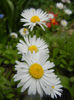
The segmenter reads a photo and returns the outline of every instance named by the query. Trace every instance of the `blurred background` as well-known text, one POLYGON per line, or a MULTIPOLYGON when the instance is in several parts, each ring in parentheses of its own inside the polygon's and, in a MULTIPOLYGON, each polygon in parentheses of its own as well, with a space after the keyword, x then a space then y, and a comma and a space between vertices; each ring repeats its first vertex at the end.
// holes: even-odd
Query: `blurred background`
MULTIPOLYGON (((43 98, 39 99, 38 97, 37 100, 74 100, 74 1, 72 0, 71 1, 71 3, 66 3, 65 1, 64 5, 68 7, 68 8, 72 10, 72 14, 69 16, 64 13, 63 10, 60 10, 56 8, 56 4, 57 2, 61 2, 61 0, 0 0, 0 100, 33 100, 28 97, 27 96, 27 92, 22 93, 20 92, 21 88, 17 88, 17 86, 18 82, 15 83, 13 77, 16 72, 14 68, 16 59, 17 60, 19 60, 21 59, 21 55, 18 55, 17 52, 16 44, 19 42, 19 39, 23 39, 23 38, 19 33, 19 29, 22 28, 23 23, 20 22, 21 15, 20 15, 23 10, 29 8, 40 8, 48 12, 52 12, 56 14, 57 14, 57 16, 56 20, 57 20, 59 24, 61 20, 64 19, 68 21, 68 26, 64 28, 60 24, 56 26, 52 25, 52 27, 51 28, 47 28, 45 32, 39 28, 36 29, 32 32, 29 33, 32 35, 36 34, 37 36, 42 38, 46 41, 49 46, 50 54, 50 61, 52 61, 54 62, 56 66, 55 69, 55 73, 60 77, 63 87, 63 93, 61 98, 59 97, 56 99, 52 99, 48 96, 45 96, 45 94, 43 98), (16 32, 18 36, 16 39, 11 37, 10 34, 12 32, 16 32)), ((35 100, 34 96, 33 99, 34 100, 35 100)))

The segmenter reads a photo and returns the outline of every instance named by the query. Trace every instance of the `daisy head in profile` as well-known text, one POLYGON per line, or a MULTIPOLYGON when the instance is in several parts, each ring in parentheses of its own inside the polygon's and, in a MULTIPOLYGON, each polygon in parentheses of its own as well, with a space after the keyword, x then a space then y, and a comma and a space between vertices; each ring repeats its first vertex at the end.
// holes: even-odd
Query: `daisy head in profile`
POLYGON ((19 52, 17 53, 22 54, 30 52, 33 53, 33 52, 38 53, 43 52, 47 54, 49 53, 48 46, 44 40, 40 38, 36 38, 35 34, 33 37, 29 36, 28 38, 28 36, 24 37, 24 41, 20 40, 20 43, 17 44, 17 48, 19 52))
POLYGON ((11 32, 10 35, 12 38, 17 38, 18 37, 17 33, 13 32, 11 32))
POLYGON ((52 79, 52 83, 48 86, 47 85, 48 92, 51 97, 51 98, 55 99, 53 98, 57 98, 57 96, 60 96, 60 98, 63 90, 62 89, 63 85, 62 87, 61 82, 59 78, 55 77, 52 79))
POLYGON ((16 61, 15 69, 17 72, 14 77, 14 81, 20 81, 20 82, 17 86, 17 87, 21 87, 22 86, 21 92, 24 92, 26 90, 28 91, 28 95, 34 95, 38 93, 42 98, 44 92, 46 95, 48 94, 47 85, 51 84, 53 79, 57 77, 56 76, 53 72, 55 70, 51 69, 54 67, 54 63, 49 61, 47 61, 47 60, 49 56, 47 56, 43 54, 37 55, 34 51, 32 55, 30 52, 26 54, 23 54, 23 56, 22 61, 24 62, 22 62, 16 61))
POLYGON ((24 25, 22 26, 28 26, 28 28, 32 31, 34 27, 38 24, 40 26, 41 26, 42 29, 45 30, 44 27, 45 26, 47 25, 44 23, 44 22, 48 20, 48 14, 42 10, 41 9, 37 9, 32 8, 28 9, 27 9, 23 11, 21 15, 22 17, 21 22, 24 22, 24 25))
POLYGON ((29 32, 27 28, 21 28, 19 31, 19 33, 23 36, 25 36, 29 34, 29 32))

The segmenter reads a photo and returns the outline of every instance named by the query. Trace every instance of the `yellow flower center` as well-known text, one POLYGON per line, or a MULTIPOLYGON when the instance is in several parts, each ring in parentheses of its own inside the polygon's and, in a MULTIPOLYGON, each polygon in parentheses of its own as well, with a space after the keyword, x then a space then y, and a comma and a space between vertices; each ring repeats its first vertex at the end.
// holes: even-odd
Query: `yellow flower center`
POLYGON ((31 21, 31 22, 36 23, 36 22, 40 22, 40 18, 37 16, 32 16, 31 21))
POLYGON ((34 63, 36 64, 32 64, 30 67, 29 72, 32 77, 36 79, 39 79, 43 76, 44 72, 42 66, 40 64, 34 63))
POLYGON ((12 38, 15 38, 17 36, 13 35, 12 34, 12 38))
POLYGON ((67 22, 63 22, 64 26, 66 23, 67 22))
POLYGON ((31 51, 32 54, 34 50, 36 54, 38 50, 37 46, 33 45, 32 45, 30 46, 29 46, 28 50, 31 51))
POLYGON ((27 29, 25 28, 23 29, 24 35, 26 33, 27 29))
POLYGON ((53 90, 55 87, 56 86, 52 86, 53 90))

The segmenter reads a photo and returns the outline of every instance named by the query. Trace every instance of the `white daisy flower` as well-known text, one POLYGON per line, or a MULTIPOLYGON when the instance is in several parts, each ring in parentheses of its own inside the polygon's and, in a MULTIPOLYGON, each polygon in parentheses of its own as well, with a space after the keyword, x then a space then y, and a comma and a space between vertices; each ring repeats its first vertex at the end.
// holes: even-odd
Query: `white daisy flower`
POLYGON ((71 3, 71 1, 69 0, 60 0, 64 3, 71 3))
POLYGON ((18 36, 15 32, 11 32, 13 33, 10 33, 10 36, 13 38, 17 38, 18 36))
POLYGON ((54 17, 54 15, 50 13, 51 14, 48 14, 49 19, 53 19, 54 17))
POLYGON ((20 80, 20 82, 17 87, 23 86, 21 90, 21 92, 25 92, 23 91, 28 90, 28 95, 35 95, 37 92, 42 98, 43 94, 43 91, 46 95, 48 93, 47 88, 46 88, 48 84, 51 84, 52 83, 52 79, 57 76, 52 72, 55 70, 50 69, 54 67, 54 63, 52 62, 47 61, 47 60, 49 56, 41 55, 43 56, 38 56, 37 54, 33 53, 34 54, 28 53, 30 54, 24 54, 23 56, 23 60, 26 62, 21 62, 17 61, 17 63, 16 61, 17 65, 15 65, 15 69, 17 72, 14 77, 14 81, 16 81, 20 80))
POLYGON ((60 9, 63 9, 64 7, 63 3, 59 2, 61 3, 56 3, 56 7, 60 9))
POLYGON ((29 34, 29 32, 27 28, 21 28, 19 31, 19 33, 23 36, 25 36, 29 34))
POLYGON ((38 53, 43 52, 47 54, 49 53, 48 46, 44 41, 43 39, 37 38, 36 37, 36 36, 31 37, 29 36, 30 37, 27 36, 25 37, 24 38, 25 42, 21 40, 20 39, 20 43, 17 44, 17 48, 19 52, 17 53, 21 54, 28 53, 30 51, 32 54, 33 52, 38 53))
POLYGON ((71 15, 72 13, 73 12, 69 9, 65 9, 64 11, 67 15, 71 15))
POLYGON ((64 86, 62 86, 59 78, 55 78, 54 76, 51 86, 50 84, 49 87, 47 87, 49 95, 52 97, 50 98, 57 98, 57 96, 61 96, 62 91, 62 87, 64 86))
POLYGON ((61 20, 61 25, 65 27, 67 26, 68 22, 65 20, 61 20))
POLYGON ((48 20, 48 14, 40 9, 29 8, 31 9, 24 10, 21 15, 23 18, 22 17, 21 22, 22 22, 26 23, 22 26, 29 26, 29 28, 32 32, 33 29, 37 24, 40 25, 43 30, 45 30, 43 26, 45 26, 47 25, 43 22, 48 20))

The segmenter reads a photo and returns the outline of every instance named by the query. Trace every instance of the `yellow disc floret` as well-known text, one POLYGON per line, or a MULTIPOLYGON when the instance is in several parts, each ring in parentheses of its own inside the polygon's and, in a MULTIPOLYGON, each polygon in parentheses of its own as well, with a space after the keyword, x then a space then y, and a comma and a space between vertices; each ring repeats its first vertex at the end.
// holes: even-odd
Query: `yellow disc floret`
POLYGON ((31 21, 31 22, 36 23, 36 22, 40 22, 40 18, 37 16, 32 16, 31 21))
POLYGON ((13 38, 17 37, 13 34, 12 37, 13 38))
POLYGON ((33 45, 32 45, 30 46, 29 46, 28 50, 31 51, 32 54, 34 50, 36 54, 38 50, 37 46, 33 45))
POLYGON ((27 29, 25 28, 23 29, 24 35, 26 33, 27 29))
POLYGON ((66 25, 66 22, 63 22, 64 25, 66 25))
POLYGON ((44 72, 42 66, 40 64, 34 63, 36 64, 32 64, 30 67, 29 72, 32 77, 36 79, 39 79, 43 76, 44 72))
POLYGON ((52 86, 53 90, 55 87, 56 86, 52 86))

